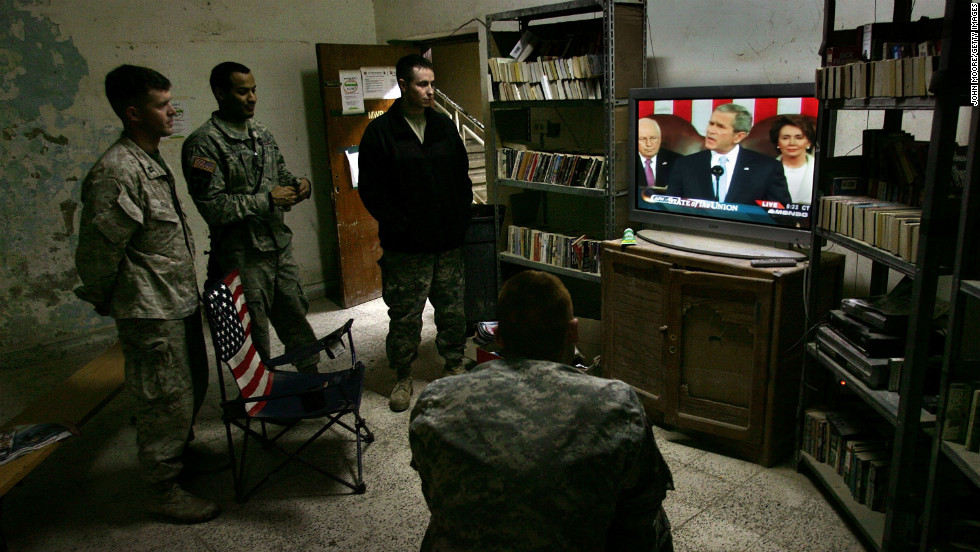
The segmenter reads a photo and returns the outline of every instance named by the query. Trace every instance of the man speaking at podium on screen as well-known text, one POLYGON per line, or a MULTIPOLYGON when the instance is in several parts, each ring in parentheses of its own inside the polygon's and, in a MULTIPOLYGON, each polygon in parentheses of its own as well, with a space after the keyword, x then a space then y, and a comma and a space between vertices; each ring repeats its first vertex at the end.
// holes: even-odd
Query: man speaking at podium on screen
POLYGON ((676 161, 667 184, 667 195, 686 198, 755 205, 757 200, 774 201, 784 205, 792 203, 782 165, 772 157, 740 147, 739 143, 746 137, 751 129, 751 115, 745 107, 732 103, 719 105, 712 113, 705 136, 705 146, 706 150, 688 155, 676 161))

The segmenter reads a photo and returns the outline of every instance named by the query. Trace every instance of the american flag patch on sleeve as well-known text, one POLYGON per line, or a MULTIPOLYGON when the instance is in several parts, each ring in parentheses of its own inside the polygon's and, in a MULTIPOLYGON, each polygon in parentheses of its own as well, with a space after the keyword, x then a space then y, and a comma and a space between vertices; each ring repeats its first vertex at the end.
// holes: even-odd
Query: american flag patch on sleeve
POLYGON ((214 161, 198 156, 194 156, 192 159, 192 167, 198 169, 205 171, 209 173, 213 173, 216 168, 216 164, 214 161))

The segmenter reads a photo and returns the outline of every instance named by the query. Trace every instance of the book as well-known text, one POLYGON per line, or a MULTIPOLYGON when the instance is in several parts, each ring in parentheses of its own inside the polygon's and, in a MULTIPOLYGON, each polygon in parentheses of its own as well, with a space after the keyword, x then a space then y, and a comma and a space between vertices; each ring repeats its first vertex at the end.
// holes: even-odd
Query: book
POLYGON ((78 433, 77 429, 70 424, 48 423, 33 424, 16 426, 10 429, 0 431, 0 466, 32 451, 37 450, 78 433))
POLYGON ((950 384, 947 394, 945 416, 942 431, 943 439, 949 441, 957 443, 964 443, 966 437, 969 418, 969 411, 974 393, 974 388, 968 383, 956 382, 950 384))
POLYGON ((890 462, 890 458, 880 458, 870 462, 868 468, 868 478, 864 504, 865 504, 875 512, 885 512, 885 499, 887 496, 888 472, 890 462))
POLYGON ((510 57, 520 62, 525 61, 531 54, 538 43, 538 37, 529 30, 524 32, 520 39, 510 52, 510 57))
POLYGON ((970 405, 966 433, 964 443, 965 447, 968 451, 975 452, 980 451, 980 389, 974 390, 970 405))
POLYGON ((851 486, 852 495, 859 503, 868 505, 868 487, 871 482, 870 478, 871 464, 874 461, 879 461, 887 460, 890 456, 890 451, 882 444, 875 448, 860 450, 854 453, 854 463, 851 486))
POLYGON ((848 441, 868 435, 859 422, 858 417, 851 411, 833 411, 828 413, 826 417, 828 428, 828 442, 825 462, 839 474, 842 470, 843 452, 848 441))

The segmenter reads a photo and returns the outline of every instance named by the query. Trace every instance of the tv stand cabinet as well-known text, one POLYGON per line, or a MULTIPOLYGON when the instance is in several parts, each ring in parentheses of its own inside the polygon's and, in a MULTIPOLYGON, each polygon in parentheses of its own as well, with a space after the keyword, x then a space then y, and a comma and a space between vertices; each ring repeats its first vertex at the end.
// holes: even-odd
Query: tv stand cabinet
MULTIPOLYGON (((749 260, 693 253, 643 242, 623 247, 620 240, 603 241, 602 270, 603 374, 629 383, 641 398, 652 421, 703 435, 722 451, 768 467, 790 454, 794 448, 799 382, 804 352, 805 315, 804 282, 807 262, 788 268, 752 268, 749 260)), ((826 312, 840 299, 844 258, 827 253, 821 262, 822 280, 829 283, 819 291, 821 299, 813 303, 826 312)))

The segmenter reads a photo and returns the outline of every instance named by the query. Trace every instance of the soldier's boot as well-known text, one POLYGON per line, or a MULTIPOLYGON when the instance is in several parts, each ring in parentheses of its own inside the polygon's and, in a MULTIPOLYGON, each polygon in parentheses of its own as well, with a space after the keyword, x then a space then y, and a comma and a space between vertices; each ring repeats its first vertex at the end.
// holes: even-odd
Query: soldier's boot
POLYGON ((208 521, 220 514, 221 510, 218 504, 198 497, 182 489, 176 482, 167 481, 151 485, 148 491, 145 503, 147 510, 151 513, 184 523, 199 523, 208 521))
POLYGON ((394 412, 401 412, 405 410, 409 407, 410 402, 413 391, 413 381, 410 372, 404 372, 399 370, 396 382, 389 396, 389 407, 394 412))
POLYGON ((467 369, 464 363, 461 362, 457 363, 449 363, 445 364, 444 376, 450 376, 459 375, 467 373, 467 369))
POLYGON ((449 376, 465 374, 468 372, 474 363, 464 356, 458 359, 447 359, 444 368, 443 376, 449 376))

